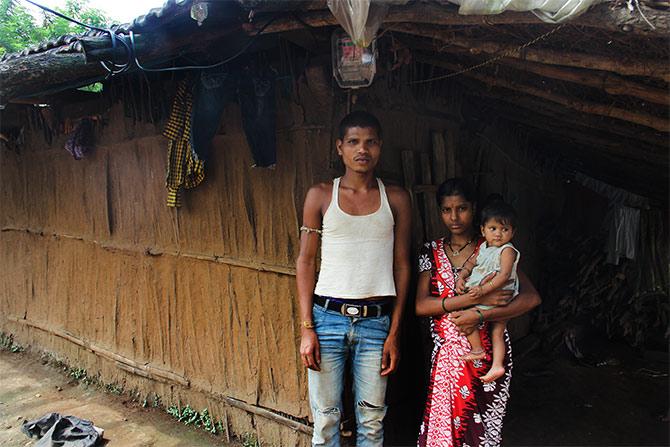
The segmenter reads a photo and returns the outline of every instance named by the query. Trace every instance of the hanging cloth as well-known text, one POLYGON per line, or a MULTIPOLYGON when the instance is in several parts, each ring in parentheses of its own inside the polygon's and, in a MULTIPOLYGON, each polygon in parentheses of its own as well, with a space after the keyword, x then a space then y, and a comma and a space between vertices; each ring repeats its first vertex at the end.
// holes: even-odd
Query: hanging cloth
POLYGON ((635 259, 638 248, 638 243, 640 236, 640 208, 648 210, 650 206, 649 199, 608 184, 580 173, 575 173, 575 180, 595 192, 609 199, 611 208, 605 219, 608 225, 608 236, 607 245, 605 250, 607 254, 606 262, 618 265, 620 258, 635 259))
POLYGON ((634 261, 636 257, 639 236, 640 222, 640 210, 622 205, 615 205, 609 220, 609 230, 608 241, 606 249, 607 255, 606 261, 611 264, 618 265, 620 258, 626 258, 634 261))
POLYGON ((168 148, 166 186, 168 190, 167 201, 167 207, 181 207, 181 188, 190 189, 199 185, 204 179, 204 161, 199 158, 190 141, 191 131, 192 94, 189 88, 188 80, 184 79, 179 83, 168 122, 162 134, 168 139, 168 148))

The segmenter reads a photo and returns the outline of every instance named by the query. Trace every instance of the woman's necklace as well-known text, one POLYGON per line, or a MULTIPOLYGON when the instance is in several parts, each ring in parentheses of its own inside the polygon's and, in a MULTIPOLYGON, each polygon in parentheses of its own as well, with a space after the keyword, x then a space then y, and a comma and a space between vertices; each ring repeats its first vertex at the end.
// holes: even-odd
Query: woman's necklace
POLYGON ((472 243, 474 239, 470 239, 468 242, 457 250, 454 250, 453 248, 450 240, 447 240, 447 244, 453 256, 458 256, 461 252, 461 251, 467 247, 472 243))

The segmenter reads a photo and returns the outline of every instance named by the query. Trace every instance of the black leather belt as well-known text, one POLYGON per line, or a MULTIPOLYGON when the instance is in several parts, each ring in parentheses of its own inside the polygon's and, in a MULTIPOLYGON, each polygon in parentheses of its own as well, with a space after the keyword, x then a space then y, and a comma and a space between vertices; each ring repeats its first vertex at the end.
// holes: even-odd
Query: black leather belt
POLYGON ((328 310, 334 311, 350 317, 377 317, 387 315, 391 313, 393 308, 392 302, 382 301, 379 304, 369 303, 361 305, 357 304, 351 304, 347 302, 343 302, 334 298, 315 295, 313 299, 314 303, 328 310))

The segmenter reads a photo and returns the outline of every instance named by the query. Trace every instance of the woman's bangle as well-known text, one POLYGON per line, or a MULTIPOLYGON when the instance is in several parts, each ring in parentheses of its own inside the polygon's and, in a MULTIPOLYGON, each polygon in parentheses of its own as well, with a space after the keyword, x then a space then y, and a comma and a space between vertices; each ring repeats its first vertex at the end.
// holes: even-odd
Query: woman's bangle
POLYGON ((484 318, 483 314, 480 309, 475 308, 475 311, 477 312, 479 319, 479 321, 478 325, 481 326, 484 322, 484 318))
POLYGON ((445 314, 449 312, 448 311, 445 307, 445 301, 447 298, 448 297, 444 297, 441 302, 441 306, 445 314))

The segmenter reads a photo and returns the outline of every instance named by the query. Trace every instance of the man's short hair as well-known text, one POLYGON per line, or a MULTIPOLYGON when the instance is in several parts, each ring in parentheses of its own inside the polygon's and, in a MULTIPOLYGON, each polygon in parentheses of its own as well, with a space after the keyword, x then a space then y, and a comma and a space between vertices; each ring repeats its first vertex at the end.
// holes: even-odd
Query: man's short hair
POLYGON ((376 131, 378 138, 382 139, 382 132, 381 125, 377 118, 369 112, 363 111, 355 111, 346 115, 341 121, 339 125, 339 139, 343 140, 348 130, 349 129, 354 127, 365 128, 371 128, 376 131))

